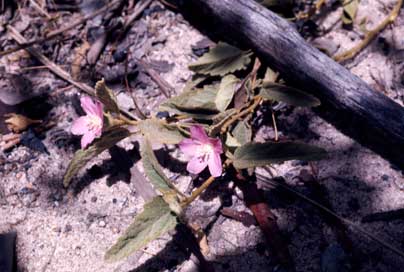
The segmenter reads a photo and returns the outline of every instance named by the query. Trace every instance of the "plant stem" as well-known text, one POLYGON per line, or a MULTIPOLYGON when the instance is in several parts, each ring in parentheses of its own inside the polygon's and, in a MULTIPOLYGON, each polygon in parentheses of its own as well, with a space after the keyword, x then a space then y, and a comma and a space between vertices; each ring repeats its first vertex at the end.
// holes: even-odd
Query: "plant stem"
POLYGON ((275 141, 277 142, 279 140, 278 137, 278 133, 276 121, 275 114, 273 110, 272 111, 272 119, 274 128, 275 136, 275 141))
POLYGON ((332 58, 336 61, 341 62, 352 58, 355 56, 371 42, 377 35, 380 32, 388 25, 394 22, 394 21, 397 17, 400 11, 400 9, 403 3, 403 0, 398 0, 396 4, 391 12, 388 17, 383 20, 376 28, 366 33, 365 38, 356 46, 347 51, 337 55, 332 58))
POLYGON ((212 184, 215 179, 213 176, 210 176, 203 184, 194 191, 192 193, 190 197, 185 200, 184 201, 181 205, 182 207, 186 207, 187 206, 191 203, 207 188, 212 184))
POLYGON ((124 122, 124 124, 128 125, 132 125, 134 126, 138 125, 139 121, 135 120, 131 120, 122 115, 118 118, 120 118, 120 120, 124 122))
POLYGON ((258 96, 255 96, 253 100, 253 102, 250 106, 236 114, 229 120, 225 123, 221 129, 221 133, 224 134, 232 124, 242 117, 248 114, 249 113, 253 112, 255 108, 259 105, 262 100, 262 98, 258 96))

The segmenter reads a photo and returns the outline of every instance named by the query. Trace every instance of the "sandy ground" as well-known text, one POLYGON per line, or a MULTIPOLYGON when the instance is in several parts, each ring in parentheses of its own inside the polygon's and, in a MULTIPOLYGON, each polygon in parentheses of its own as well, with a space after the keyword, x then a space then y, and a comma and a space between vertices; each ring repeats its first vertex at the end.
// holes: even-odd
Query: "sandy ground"
MULTIPOLYGON (((14 230, 18 232, 17 248, 19 270, 32 272, 41 271, 196 271, 195 264, 173 243, 168 235, 151 243, 148 247, 119 263, 109 264, 103 261, 104 253, 122 233, 137 213, 142 209, 143 201, 132 185, 116 171, 116 166, 108 153, 104 153, 90 164, 74 182, 73 188, 67 191, 62 188, 62 176, 79 142, 68 133, 71 122, 76 116, 71 102, 76 90, 72 89, 54 101, 50 115, 58 116, 58 124, 48 132, 44 141, 50 155, 33 151, 25 147, 18 147, 0 157, 0 231, 14 230), (55 143, 55 136, 61 133, 70 140, 60 148, 55 143)), ((319 179, 328 191, 330 201, 336 213, 358 223, 362 217, 375 212, 392 210, 404 207, 404 174, 371 151, 364 148, 306 109, 291 109, 280 114, 278 120, 279 128, 285 136, 321 146, 330 152, 329 158, 315 164, 319 172, 319 179)), ((226 195, 231 199, 233 208, 244 212, 245 207, 235 195, 229 195, 229 184, 217 184, 191 207, 192 217, 205 227, 212 222, 208 233, 209 257, 217 271, 277 271, 270 252, 265 246, 260 230, 255 226, 246 227, 242 223, 216 215, 226 195)), ((279 225, 290 243, 290 250, 296 263, 297 271, 320 271, 321 261, 327 248, 335 242, 332 232, 314 208, 301 200, 285 199, 270 190, 268 194, 268 200, 278 218, 279 225)), ((381 34, 383 41, 377 39, 352 62, 348 64, 349 69, 376 89, 385 93, 397 102, 403 104, 404 88, 400 79, 403 71, 400 66, 404 48, 404 16, 400 15, 396 23, 381 34), (391 49, 387 52, 382 50, 383 42, 391 49)), ((148 51, 147 58, 151 60, 164 60, 174 65, 170 72, 160 74, 179 92, 190 75, 186 65, 195 58, 190 47, 204 37, 188 25, 180 16, 168 11, 161 11, 159 16, 143 16, 141 22, 147 27, 156 31, 156 37, 164 39, 165 43, 157 43, 148 51)), ((358 254, 354 261, 355 271, 400 271, 404 263, 403 259, 357 232, 350 229, 349 235, 358 254)), ((398 248, 404 248, 404 220, 398 220, 359 224, 365 229, 398 248)), ((301 162, 290 162, 276 166, 276 174, 284 177, 291 186, 304 193, 306 188, 296 178, 302 169, 308 169, 308 165, 301 162)), ((154 84, 133 90, 144 110, 151 111, 164 99, 154 84)), ((370 27, 387 15, 381 1, 361 1, 358 18, 368 17, 370 27)), ((360 37, 344 30, 337 24, 325 37, 343 48, 348 48, 357 42, 360 37)), ((118 145, 132 156, 136 156, 135 145, 136 139, 127 139, 118 145)), ((191 181, 183 173, 172 174, 181 189, 187 189, 191 181)), ((336 10, 322 23, 326 28, 336 20, 340 10, 336 10)), ((268 137, 273 131, 271 127, 264 125, 258 137, 268 137)), ((50 73, 43 71, 48 80, 58 82, 50 73)), ((394 1, 385 1, 387 6, 394 1)))

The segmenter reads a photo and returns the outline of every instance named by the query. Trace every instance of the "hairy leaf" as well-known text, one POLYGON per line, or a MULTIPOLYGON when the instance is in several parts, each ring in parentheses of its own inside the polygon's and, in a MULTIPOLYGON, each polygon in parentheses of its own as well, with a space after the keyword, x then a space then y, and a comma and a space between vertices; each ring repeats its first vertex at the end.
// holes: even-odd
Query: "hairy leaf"
POLYGON ((149 179, 155 189, 159 191, 164 194, 164 193, 169 191, 174 187, 164 173, 155 155, 149 140, 145 139, 142 144, 141 149, 141 155, 145 173, 149 179))
POLYGON ((265 82, 262 87, 259 94, 262 98, 275 101, 282 102, 295 106, 314 107, 320 105, 320 100, 315 97, 300 90, 280 84, 275 83, 265 82))
POLYGON ((138 250, 147 245, 148 243, 166 233, 169 231, 174 229, 177 223, 177 218, 171 211, 167 203, 160 197, 156 197, 144 206, 144 210, 141 214, 137 215, 133 222, 118 240, 107 252, 105 256, 105 259, 110 262, 119 260, 127 257, 137 250, 138 250))
POLYGON ((304 160, 308 161, 313 160, 319 160, 326 157, 326 152, 324 149, 314 146, 302 143, 290 142, 268 142, 264 143, 248 143, 236 149, 233 163, 235 167, 241 169, 262 166, 274 163, 281 163, 290 160, 304 160))
POLYGON ((242 51, 239 49, 223 42, 219 42, 215 47, 211 49, 195 62, 189 65, 189 69, 197 73, 202 74, 207 74, 212 76, 221 75, 225 75, 245 68, 251 61, 250 57, 251 53, 250 52, 242 51))
POLYGON ((206 75, 197 74, 194 74, 190 80, 189 79, 183 89, 183 92, 191 91, 196 88, 208 78, 210 77, 206 75))
POLYGON ((244 122, 239 122, 233 130, 232 133, 233 137, 234 136, 238 143, 239 143, 242 145, 243 145, 251 141, 252 135, 252 131, 251 127, 247 122, 243 121, 244 122))
POLYGON ((343 0, 343 9, 342 18, 341 16, 344 25, 348 25, 348 26, 352 25, 356 15, 358 9, 359 1, 360 0, 343 0))
POLYGON ((184 92, 179 95, 168 100, 160 105, 160 110, 164 110, 176 113, 180 112, 184 112, 194 114, 205 114, 210 115, 214 114, 218 112, 215 102, 218 90, 213 86, 208 86, 203 89, 196 90, 184 92))
POLYGON ((154 141, 159 142, 165 144, 178 144, 184 137, 180 131, 176 127, 167 125, 160 120, 156 119, 147 119, 139 122, 138 127, 144 136, 149 139, 153 139, 154 141))
POLYGON ((98 155, 105 150, 110 148, 123 139, 130 136, 130 132, 124 128, 116 128, 111 130, 104 133, 101 138, 96 140, 93 144, 86 149, 82 149, 77 151, 72 159, 64 176, 63 183, 65 187, 68 187, 74 175, 90 161, 90 160, 98 155))
POLYGON ((227 147, 233 151, 234 151, 235 148, 241 146, 240 142, 233 136, 228 132, 227 132, 225 144, 227 147))
POLYGON ((119 113, 119 108, 118 106, 116 97, 112 90, 107 87, 103 78, 102 80, 97 82, 95 86, 96 95, 100 101, 104 104, 104 110, 107 111, 115 113, 119 113))
POLYGON ((216 107, 220 112, 224 112, 232 101, 234 94, 238 85, 239 81, 234 75, 228 75, 224 77, 223 77, 220 84, 215 101, 216 107))

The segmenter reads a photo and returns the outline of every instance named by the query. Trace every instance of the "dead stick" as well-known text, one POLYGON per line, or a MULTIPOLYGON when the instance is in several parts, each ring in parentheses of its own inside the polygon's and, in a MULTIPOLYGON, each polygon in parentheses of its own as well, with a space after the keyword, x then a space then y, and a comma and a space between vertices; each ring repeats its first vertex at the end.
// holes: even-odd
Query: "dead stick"
POLYGON ((153 80, 158 86, 165 97, 169 98, 174 90, 174 88, 165 80, 153 69, 150 66, 150 65, 142 60, 138 59, 138 64, 153 80))
POLYGON ((0 57, 22 49, 24 49, 33 45, 36 44, 42 43, 46 41, 54 38, 77 26, 82 24, 88 20, 93 18, 107 11, 115 5, 121 2, 121 0, 114 0, 103 7, 97 10, 92 13, 85 16, 81 18, 69 25, 60 29, 51 32, 47 35, 45 37, 29 41, 25 40, 24 42, 20 42, 20 44, 15 48, 10 49, 2 52, 0 52, 0 57))
MULTIPOLYGON (((29 53, 35 57, 50 70, 57 75, 68 82, 91 96, 95 96, 95 90, 87 84, 74 80, 69 73, 62 69, 56 64, 50 60, 36 49, 32 47, 25 48, 29 53)), ((24 43, 26 40, 16 29, 11 26, 8 26, 9 34, 10 32, 11 37, 19 43, 24 43)), ((127 111, 121 110, 123 114, 135 120, 137 118, 127 111)))
POLYGON ((307 92, 317 97, 321 100, 322 105, 314 109, 319 115, 331 123, 344 133, 388 159, 404 170, 404 111, 403 107, 381 93, 374 90, 358 77, 306 42, 296 30, 292 24, 253 0, 166 0, 176 5, 185 18, 214 38, 235 44, 242 48, 251 49, 258 55, 263 63, 279 71, 284 79, 307 92))

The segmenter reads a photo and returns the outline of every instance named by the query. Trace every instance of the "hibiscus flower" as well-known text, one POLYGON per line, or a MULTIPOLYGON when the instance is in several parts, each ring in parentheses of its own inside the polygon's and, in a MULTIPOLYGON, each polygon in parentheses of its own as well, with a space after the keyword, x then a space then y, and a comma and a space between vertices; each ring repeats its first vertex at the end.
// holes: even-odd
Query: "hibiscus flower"
POLYGON ((222 145, 220 139, 216 138, 209 138, 202 126, 196 125, 191 127, 190 132, 192 137, 187 139, 182 140, 179 144, 180 149, 185 155, 189 157, 189 161, 187 165, 187 171, 193 174, 198 174, 204 170, 208 166, 210 172, 212 176, 217 177, 222 174, 222 164, 220 154, 223 153, 222 145))
POLYGON ((102 133, 103 123, 103 105, 98 101, 94 102, 89 96, 84 96, 80 98, 81 106, 87 115, 82 116, 75 120, 71 128, 72 134, 77 135, 84 135, 81 139, 81 146, 83 150, 96 138, 100 137, 102 133))

